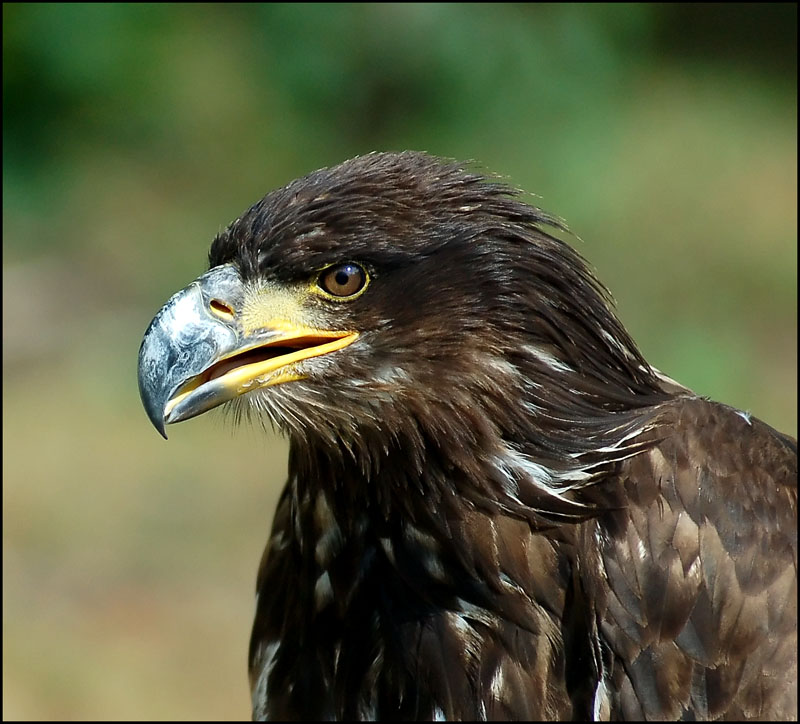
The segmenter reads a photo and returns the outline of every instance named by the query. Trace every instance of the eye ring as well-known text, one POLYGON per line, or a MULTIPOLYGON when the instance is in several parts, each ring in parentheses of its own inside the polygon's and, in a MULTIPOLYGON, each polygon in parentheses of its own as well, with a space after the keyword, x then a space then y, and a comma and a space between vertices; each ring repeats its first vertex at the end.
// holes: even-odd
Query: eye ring
POLYGON ((347 262, 330 266, 322 271, 319 276, 317 282, 318 287, 328 296, 338 300, 351 299, 363 292, 369 280, 367 272, 361 265, 351 262, 347 262))

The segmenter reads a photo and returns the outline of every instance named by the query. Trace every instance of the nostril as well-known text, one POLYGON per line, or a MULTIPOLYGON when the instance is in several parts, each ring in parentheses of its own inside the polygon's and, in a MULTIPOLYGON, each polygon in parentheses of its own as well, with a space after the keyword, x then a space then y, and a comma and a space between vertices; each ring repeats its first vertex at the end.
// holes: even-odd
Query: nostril
POLYGON ((211 311, 217 316, 224 319, 231 319, 234 315, 233 309, 223 302, 217 299, 212 299, 209 304, 211 311))

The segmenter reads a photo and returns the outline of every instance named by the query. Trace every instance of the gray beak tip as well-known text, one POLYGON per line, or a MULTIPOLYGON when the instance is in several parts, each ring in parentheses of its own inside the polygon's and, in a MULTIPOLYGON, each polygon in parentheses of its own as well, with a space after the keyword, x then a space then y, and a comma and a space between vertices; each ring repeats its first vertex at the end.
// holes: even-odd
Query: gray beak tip
POLYGON ((237 299, 241 292, 241 280, 237 270, 229 264, 214 268, 172 296, 151 321, 146 331, 139 350, 138 379, 140 396, 148 418, 160 435, 166 439, 165 425, 191 418, 212 407, 202 395, 191 405, 165 413, 169 400, 186 381, 199 374, 218 358, 220 351, 232 348, 237 339, 235 329, 216 318, 209 310, 208 300, 212 298, 237 299), (206 406, 197 406, 197 402, 203 402, 206 406))
POLYGON ((139 384, 140 396, 148 418, 152 424, 164 439, 168 439, 165 431, 166 423, 163 416, 163 406, 161 402, 161 395, 155 394, 152 386, 148 386, 148 380, 144 380, 140 373, 139 384))

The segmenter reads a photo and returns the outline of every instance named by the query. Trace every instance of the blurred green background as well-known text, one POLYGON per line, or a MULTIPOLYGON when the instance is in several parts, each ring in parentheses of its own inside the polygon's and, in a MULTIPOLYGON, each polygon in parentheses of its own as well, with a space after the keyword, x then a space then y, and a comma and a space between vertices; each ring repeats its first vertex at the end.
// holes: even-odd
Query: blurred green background
POLYGON ((152 429, 139 403, 136 381, 137 348, 150 318, 169 295, 203 271, 211 237, 265 192, 315 168, 375 149, 415 149, 478 162, 539 196, 538 204, 565 218, 580 239, 575 242, 617 298, 620 315, 652 364, 701 393, 746 409, 782 430, 796 434, 797 258, 797 148, 796 5, 65 5, 3 4, 3 719, 232 719, 249 717, 246 660, 256 569, 286 465, 285 442, 248 429, 233 430, 214 414, 171 429, 169 444, 152 429))

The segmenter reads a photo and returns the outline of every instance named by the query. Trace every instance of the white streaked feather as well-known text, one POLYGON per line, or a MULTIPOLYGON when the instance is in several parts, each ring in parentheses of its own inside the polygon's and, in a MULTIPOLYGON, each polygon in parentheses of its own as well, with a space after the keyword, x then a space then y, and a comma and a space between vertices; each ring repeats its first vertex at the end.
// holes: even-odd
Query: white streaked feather
POLYGON ((509 494, 519 494, 518 479, 526 480, 542 491, 565 502, 575 505, 580 504, 563 496, 563 493, 589 479, 591 474, 579 469, 564 471, 553 470, 537 463, 522 453, 516 450, 509 444, 503 444, 500 455, 495 456, 493 463, 499 472, 509 494))
POLYGON ((604 679, 602 676, 598 682, 594 695, 593 702, 593 721, 607 721, 610 717, 610 704, 609 693, 604 679))
POLYGON ((333 592, 329 574, 326 570, 319 576, 315 584, 314 592, 315 610, 320 611, 333 600, 333 592))
POLYGON ((493 675, 490 686, 490 690, 493 698, 498 701, 502 699, 504 684, 505 686, 505 679, 503 671, 502 662, 496 669, 493 675))
POLYGON ((601 336, 613 347, 623 354, 623 356, 632 361, 633 356, 628 348, 624 346, 615 338, 605 330, 601 330, 601 336))
POLYGON ((524 351, 541 362, 554 371, 560 373, 574 373, 575 371, 570 365, 558 359, 552 354, 539 345, 529 345, 523 345, 524 351))
POLYGON ((280 641, 275 641, 267 644, 259 644, 256 654, 255 660, 259 662, 260 666, 260 672, 256 684, 253 688, 252 695, 252 706, 254 719, 259 719, 264 720, 267 716, 268 694, 268 680, 274 666, 277 651, 280 645, 280 641))

